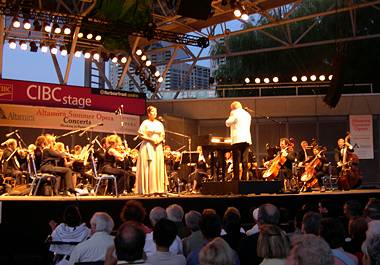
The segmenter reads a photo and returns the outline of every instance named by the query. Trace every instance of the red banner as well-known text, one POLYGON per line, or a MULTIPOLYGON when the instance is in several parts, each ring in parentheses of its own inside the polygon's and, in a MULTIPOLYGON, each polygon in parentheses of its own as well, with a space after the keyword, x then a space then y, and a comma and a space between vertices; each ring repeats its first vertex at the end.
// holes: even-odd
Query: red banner
POLYGON ((15 104, 41 106, 67 108, 89 109, 109 112, 113 112, 123 106, 122 112, 137 115, 144 115, 145 111, 145 94, 139 93, 127 92, 116 90, 94 89, 86 87, 71 86, 45 83, 0 79, 0 103, 9 104, 15 104))

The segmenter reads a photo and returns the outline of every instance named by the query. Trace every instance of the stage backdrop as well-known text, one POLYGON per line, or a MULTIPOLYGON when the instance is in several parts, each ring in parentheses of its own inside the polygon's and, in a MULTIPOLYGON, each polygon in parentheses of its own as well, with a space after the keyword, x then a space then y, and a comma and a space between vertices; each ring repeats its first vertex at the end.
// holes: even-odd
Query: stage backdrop
POLYGON ((73 130, 84 128, 93 125, 99 124, 100 125, 90 130, 94 131, 110 133, 127 134, 135 135, 139 127, 140 120, 139 116, 126 114, 115 115, 114 113, 76 109, 39 107, 35 106, 14 105, 8 104, 0 104, 0 126, 9 126, 15 128, 19 127, 73 130))
POLYGON ((6 80, 0 79, 0 104, 15 104, 65 108, 86 109, 113 112, 123 106, 122 112, 137 115, 145 115, 145 94, 115 90, 94 89, 86 87, 82 87, 43 83, 12 80, 6 80))
POLYGON ((351 138, 351 143, 354 147, 355 152, 360 159, 374 159, 373 133, 373 126, 372 115, 349 115, 350 126, 351 138))

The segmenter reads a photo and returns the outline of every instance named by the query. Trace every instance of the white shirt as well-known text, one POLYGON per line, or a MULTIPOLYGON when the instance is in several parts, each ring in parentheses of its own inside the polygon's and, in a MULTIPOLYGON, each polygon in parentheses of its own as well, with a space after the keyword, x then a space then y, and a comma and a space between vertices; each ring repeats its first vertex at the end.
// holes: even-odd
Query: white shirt
POLYGON ((153 254, 154 255, 148 257, 147 262, 148 262, 155 265, 186 265, 186 258, 182 255, 177 255, 170 252, 163 252, 157 251, 157 252, 153 254))
POLYGON ((114 245, 114 237, 105 232, 95 232, 89 239, 77 245, 73 250, 70 256, 69 265, 73 265, 77 262, 91 262, 105 260, 105 255, 108 248, 114 245))
MULTIPOLYGON (((144 251, 148 257, 156 253, 156 245, 153 239, 153 232, 146 234, 146 238, 144 247, 144 251)), ((174 254, 183 254, 183 248, 181 239, 177 236, 176 237, 171 245, 169 249, 170 252, 174 254)))
POLYGON ((233 144, 246 142, 247 143, 252 144, 250 127, 251 125, 251 116, 248 112, 241 108, 237 109, 235 109, 230 112, 230 116, 229 117, 226 121, 226 126, 231 128, 230 129, 231 143, 233 144))

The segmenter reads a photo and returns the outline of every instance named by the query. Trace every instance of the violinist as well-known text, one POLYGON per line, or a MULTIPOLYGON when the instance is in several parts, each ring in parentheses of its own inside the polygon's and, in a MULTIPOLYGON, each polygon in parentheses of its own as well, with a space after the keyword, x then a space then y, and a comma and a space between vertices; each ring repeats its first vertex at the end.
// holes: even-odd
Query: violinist
POLYGON ((38 136, 35 142, 36 149, 34 151, 34 157, 36 169, 38 171, 40 171, 42 159, 43 150, 47 144, 47 143, 46 139, 44 135, 39 135, 41 136, 38 136))
POLYGON ((20 163, 19 161, 21 157, 21 152, 17 147, 17 142, 15 139, 11 138, 5 142, 6 146, 6 148, 3 153, 2 159, 3 163, 2 170, 3 170, 3 174, 7 177, 12 177, 16 179, 16 184, 21 184, 21 179, 22 181, 23 174, 20 167, 20 163))
POLYGON ((41 173, 47 173, 52 174, 57 176, 54 191, 57 195, 60 188, 60 181, 62 176, 64 178, 65 186, 64 195, 71 195, 77 191, 74 190, 72 169, 62 166, 57 166, 57 164, 61 159, 65 157, 65 153, 54 150, 55 142, 55 136, 48 134, 45 135, 46 141, 46 145, 44 149, 43 148, 41 167, 41 173))
POLYGON ((97 160, 97 164, 96 164, 98 173, 99 172, 100 174, 104 164, 105 152, 107 148, 107 138, 105 137, 103 137, 100 142, 100 146, 98 147, 94 153, 94 155, 97 160))

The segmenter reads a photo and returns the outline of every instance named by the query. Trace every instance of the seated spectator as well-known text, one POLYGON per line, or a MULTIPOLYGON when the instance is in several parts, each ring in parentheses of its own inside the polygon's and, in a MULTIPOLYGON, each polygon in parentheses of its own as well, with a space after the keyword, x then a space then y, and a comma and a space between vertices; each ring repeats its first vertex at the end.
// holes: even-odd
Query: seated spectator
POLYGON ((143 248, 145 243, 145 233, 143 229, 140 224, 133 221, 128 221, 121 225, 114 240, 114 247, 110 247, 107 251, 104 265, 124 265, 131 264, 148 265, 152 265, 146 261, 143 248), (116 257, 113 254, 115 251, 116 257))
POLYGON ((302 234, 302 230, 303 218, 304 216, 307 211, 301 209, 297 211, 295 216, 294 219, 294 232, 288 234, 290 237, 291 239, 294 235, 295 236, 302 234))
POLYGON ((332 218, 324 218, 321 222, 320 232, 320 236, 328 243, 332 251, 332 254, 334 258, 334 265, 355 265, 359 263, 357 257, 348 252, 344 251, 343 246, 345 242, 344 230, 343 226, 338 219, 332 218))
MULTIPOLYGON (((167 217, 165 209, 161 207, 155 207, 150 211, 149 218, 153 228, 156 224, 159 220, 163 219, 166 219, 167 217)), ((148 256, 153 255, 156 251, 156 243, 154 242, 153 235, 153 231, 151 232, 146 234, 146 239, 144 249, 145 254, 148 256)), ((176 236, 171 245, 169 249, 170 252, 174 254, 181 254, 183 253, 183 249, 181 240, 176 234, 176 236)))
POLYGON ((307 212, 304 216, 302 220, 302 230, 301 228, 302 233, 307 234, 313 234, 319 237, 321 220, 321 216, 319 213, 311 212, 307 212))
POLYGON ((329 199, 322 199, 318 204, 318 210, 322 217, 336 217, 338 212, 336 208, 336 203, 329 199))
POLYGON ((350 220, 348 229, 349 237, 350 238, 347 238, 344 246, 344 250, 350 253, 355 255, 358 258, 359 264, 362 259, 363 255, 361 248, 362 245, 365 240, 366 233, 368 226, 365 218, 364 217, 360 217, 352 220, 350 220))
POLYGON ((327 243, 322 239, 312 234, 307 234, 303 235, 294 236, 292 243, 290 252, 286 260, 285 265, 333 265, 334 261, 331 250, 327 243))
POLYGON ((152 231, 149 227, 145 226, 143 222, 144 222, 146 214, 145 208, 143 206, 141 202, 134 200, 131 200, 127 201, 122 210, 120 216, 122 222, 133 221, 141 225, 142 228, 146 234, 152 232, 152 231))
MULTIPOLYGON (((225 212, 225 214, 228 213, 235 213, 239 218, 240 219, 241 219, 241 215, 239 210, 235 207, 228 207, 225 212)), ((226 233, 226 232, 223 226, 222 227, 221 236, 225 235, 226 233)), ((244 231, 243 227, 240 227, 240 232, 245 234, 245 229, 244 231)))
POLYGON ((233 251, 225 241, 221 238, 216 238, 211 241, 204 247, 202 249, 199 254, 199 264, 202 265, 233 265, 235 264, 233 251))
POLYGON ((191 235, 187 237, 186 237, 182 240, 184 255, 186 256, 194 250, 199 248, 203 245, 204 241, 204 238, 201 231, 200 230, 199 223, 202 217, 202 215, 198 212, 192 210, 185 214, 185 221, 186 227, 188 227, 191 231, 191 235))
POLYGON ((76 245, 90 237, 91 232, 84 222, 82 224, 82 218, 78 207, 72 205, 67 207, 64 212, 63 217, 63 223, 62 223, 55 227, 51 235, 51 240, 50 251, 54 253, 54 257, 53 264, 56 264, 60 262, 63 264, 67 264, 70 258, 71 253, 76 245))
POLYGON ((380 263, 380 235, 375 235, 369 240, 364 253, 363 261, 363 265, 379 265, 380 263))
POLYGON ((93 216, 90 221, 92 236, 88 240, 84 241, 76 246, 73 250, 70 256, 69 264, 73 265, 77 262, 87 262, 104 261, 106 252, 108 248, 114 246, 114 237, 110 235, 113 229, 114 225, 113 218, 112 220, 111 216, 104 212, 96 212, 93 216))
POLYGON ((180 205, 176 204, 173 204, 166 208, 167 218, 172 221, 176 223, 178 231, 178 236, 182 239, 190 235, 191 233, 190 229, 186 227, 183 223, 184 212, 182 207, 180 205))
POLYGON ((346 202, 343 207, 343 211, 346 218, 349 220, 355 219, 361 217, 363 214, 363 209, 361 203, 356 200, 350 200, 346 202))
POLYGON ((237 251, 240 243, 242 239, 246 237, 245 233, 241 231, 241 222, 240 215, 238 211, 235 211, 233 207, 229 207, 226 211, 223 218, 223 227, 225 231, 225 234, 221 236, 229 245, 233 250, 237 251))
POLYGON ((259 232, 257 220, 258 220, 258 214, 259 208, 255 208, 252 213, 254 224, 254 226, 250 229, 246 231, 246 235, 249 236, 259 232))
POLYGON ((278 227, 274 225, 261 225, 259 235, 257 246, 257 255, 264 259, 259 265, 284 265, 287 256, 289 252, 290 247, 290 243, 288 238, 285 232, 278 227))
POLYGON ((155 253, 148 257, 148 262, 155 265, 185 265, 186 261, 185 257, 181 254, 174 254, 168 250, 173 243, 177 236, 177 228, 174 222, 166 219, 161 219, 154 225, 153 238, 155 243, 157 247, 157 251, 155 253))

